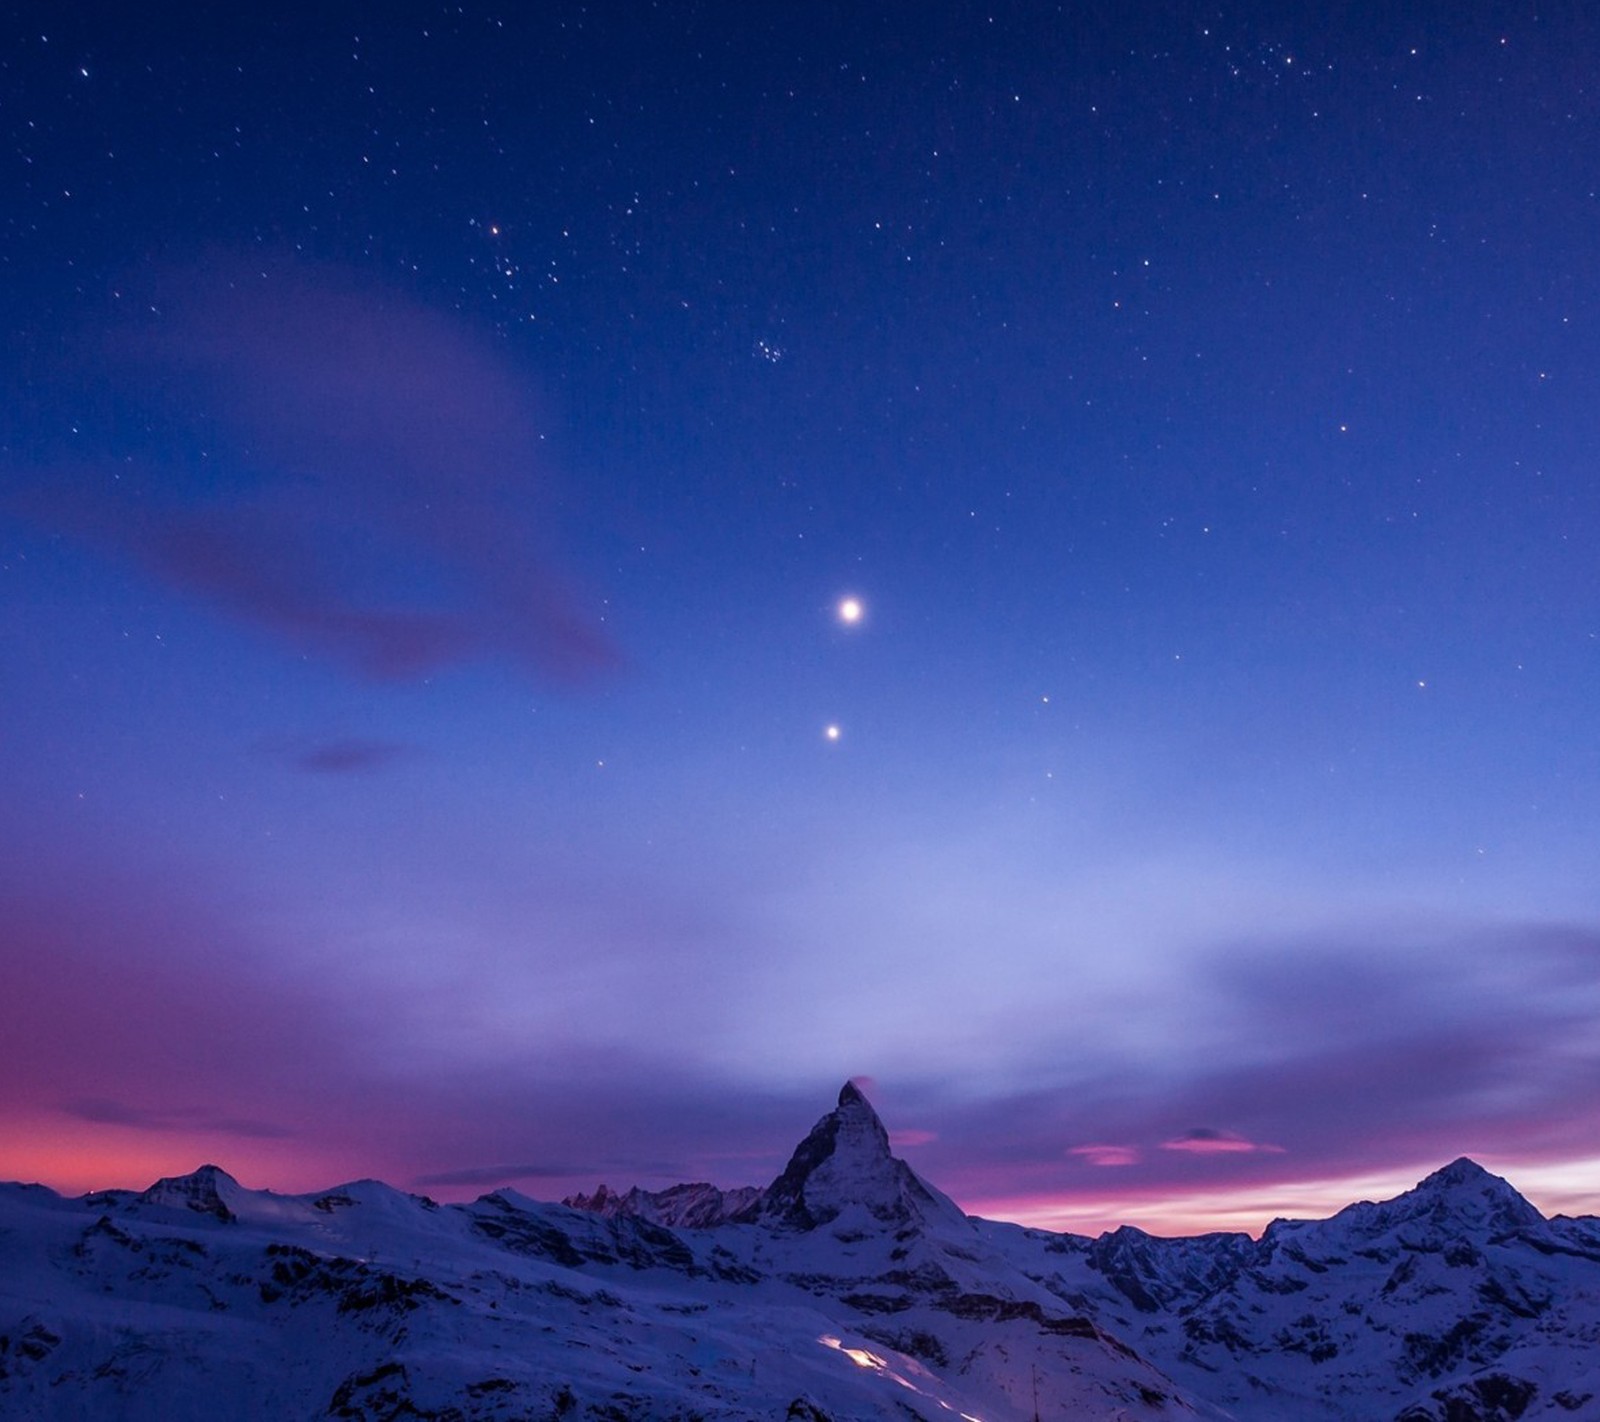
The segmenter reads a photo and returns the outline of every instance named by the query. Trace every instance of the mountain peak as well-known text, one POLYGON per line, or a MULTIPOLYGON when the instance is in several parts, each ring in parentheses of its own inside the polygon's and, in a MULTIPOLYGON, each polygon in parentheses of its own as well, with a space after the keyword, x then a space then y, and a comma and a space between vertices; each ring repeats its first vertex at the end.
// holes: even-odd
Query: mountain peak
POLYGON ((242 1191, 237 1181, 222 1168, 206 1163, 188 1175, 161 1178, 137 1197, 140 1203, 188 1210, 212 1216, 224 1222, 231 1222, 237 1217, 230 1205, 230 1197, 235 1197, 242 1191))
POLYGON ((901 1224, 942 1216, 966 1224, 965 1216, 953 1202, 924 1183, 905 1163, 892 1155, 886 1129, 863 1093, 853 1082, 847 1081, 840 1091, 836 1108, 817 1122, 763 1198, 759 1214, 770 1221, 805 1230, 827 1223, 851 1205, 863 1207, 882 1223, 901 1224))
POLYGON ((1543 1216, 1506 1181, 1463 1156, 1425 1177, 1409 1191, 1381 1203, 1364 1202, 1347 1207, 1327 1222, 1355 1229, 1362 1237, 1371 1238, 1397 1230, 1414 1245, 1434 1245, 1443 1241, 1471 1237, 1487 1240, 1543 1224, 1543 1216))
POLYGON ((1496 1182, 1506 1184, 1468 1157, 1462 1156, 1428 1175, 1419 1184, 1418 1188, 1449 1188, 1478 1187, 1496 1182))
POLYGON ((873 1112, 865 1096, 855 1084, 853 1080, 846 1080, 839 1093, 837 1103, 838 1108, 843 1109, 847 1107, 863 1107, 869 1112, 873 1112))
POLYGON ((1475 1226, 1498 1233, 1542 1223, 1544 1217, 1506 1180, 1493 1174, 1467 1157, 1461 1157, 1423 1179, 1404 1199, 1426 1202, 1435 1217, 1450 1216, 1475 1226))

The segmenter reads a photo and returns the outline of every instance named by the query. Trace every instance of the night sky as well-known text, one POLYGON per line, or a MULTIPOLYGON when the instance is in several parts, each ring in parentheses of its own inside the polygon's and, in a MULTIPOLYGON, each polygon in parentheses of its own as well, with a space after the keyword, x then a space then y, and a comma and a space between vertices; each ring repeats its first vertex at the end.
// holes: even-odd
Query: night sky
POLYGON ((848 1077, 862 1079, 908 1161, 974 1211, 1077 1228, 1250 1226, 1402 1187, 1461 1153, 1508 1175, 1547 1210, 1600 1211, 1600 30, 1581 6, 874 5, 352 4, 5 6, 0 54, 0 1174, 79 1191, 220 1163, 251 1185, 306 1190, 365 1175, 449 1199, 508 1183, 542 1199, 607 1184, 764 1183, 848 1077))

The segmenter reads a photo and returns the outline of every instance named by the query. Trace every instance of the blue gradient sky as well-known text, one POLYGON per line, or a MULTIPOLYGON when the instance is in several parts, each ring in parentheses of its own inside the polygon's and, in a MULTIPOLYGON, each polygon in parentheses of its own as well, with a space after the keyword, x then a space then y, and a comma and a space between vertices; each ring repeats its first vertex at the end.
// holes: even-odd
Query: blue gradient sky
POLYGON ((910 1160, 969 1207, 1065 1223, 1260 1221, 1475 1155, 1554 1207, 1600 1210, 1600 586, 1600 172, 1599 33, 1588 18, 1422 6, 1296 19, 1266 7, 651 6, 330 6, 316 19, 22 5, 4 20, 1 434, 0 1174, 82 1189, 220 1161, 253 1184, 305 1189, 364 1174, 439 1193, 767 1179, 846 1076, 864 1077, 910 1160))

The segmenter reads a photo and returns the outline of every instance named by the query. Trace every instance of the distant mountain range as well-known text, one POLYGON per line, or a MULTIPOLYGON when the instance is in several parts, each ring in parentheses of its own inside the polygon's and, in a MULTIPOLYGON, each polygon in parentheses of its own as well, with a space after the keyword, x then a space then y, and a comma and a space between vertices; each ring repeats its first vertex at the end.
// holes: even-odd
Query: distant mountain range
POLYGON ((1258 1241, 1239 1233, 1163 1240, 1126 1227, 1093 1239, 971 1218, 892 1155, 883 1126, 860 1091, 848 1084, 770 1187, 726 1192, 704 1184, 539 1203, 507 1189, 449 1207, 368 1180, 301 1197, 247 1190, 214 1165, 148 1188, 65 1199, 40 1186, 0 1185, 0 1417, 8 1419, 362 1419, 789 1422, 1236 1418, 1244 1422, 1495 1422, 1600 1419, 1600 1220, 1543 1217, 1505 1182, 1463 1158, 1388 1202, 1354 1204, 1326 1221, 1276 1221, 1258 1241))

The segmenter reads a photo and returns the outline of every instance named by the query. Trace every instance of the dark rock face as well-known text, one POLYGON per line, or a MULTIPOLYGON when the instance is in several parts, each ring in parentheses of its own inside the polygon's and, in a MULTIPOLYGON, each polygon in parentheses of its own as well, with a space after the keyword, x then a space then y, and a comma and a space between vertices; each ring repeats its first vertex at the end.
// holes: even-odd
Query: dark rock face
MULTIPOLYGON (((1454 1387, 1434 1392, 1431 1402, 1409 1407, 1397 1417, 1396 1422, 1514 1422, 1523 1417, 1538 1395, 1539 1390, 1533 1382, 1495 1371, 1454 1387)), ((1566 1407, 1558 1397, 1553 1399, 1560 1406, 1566 1407)))
POLYGON ((635 1270, 665 1268, 694 1278, 705 1273, 692 1252, 673 1230, 630 1215, 586 1219, 576 1213, 567 1217, 577 1228, 563 1229, 546 1209, 535 1213, 498 1192, 482 1198, 472 1206, 474 1229, 501 1247, 532 1257, 542 1257, 568 1268, 619 1263, 635 1270))
POLYGON ((358 1260, 319 1255, 295 1246, 273 1244, 266 1247, 264 1275, 257 1286, 262 1303, 298 1306, 320 1299, 332 1303, 340 1315, 367 1313, 400 1316, 431 1304, 458 1304, 459 1300, 425 1278, 402 1276, 358 1260))
POLYGON ((703 1181, 673 1186, 661 1191, 648 1191, 635 1187, 620 1195, 601 1184, 592 1195, 577 1194, 565 1198, 562 1203, 568 1207, 612 1218, 629 1217, 672 1228, 708 1229, 747 1216, 759 1203, 764 1193, 760 1188, 746 1187, 724 1191, 703 1181))
POLYGON ((45 1361, 62 1342, 62 1337, 35 1316, 22 1319, 15 1333, 0 1333, 0 1383, 16 1373, 24 1372, 45 1361))
POLYGON ((1093 1241, 1087 1249, 1086 1260, 1141 1313, 1157 1313, 1181 1302, 1209 1295, 1233 1282, 1256 1251, 1256 1243, 1245 1234, 1219 1233, 1193 1240, 1166 1240, 1126 1225, 1093 1241))

